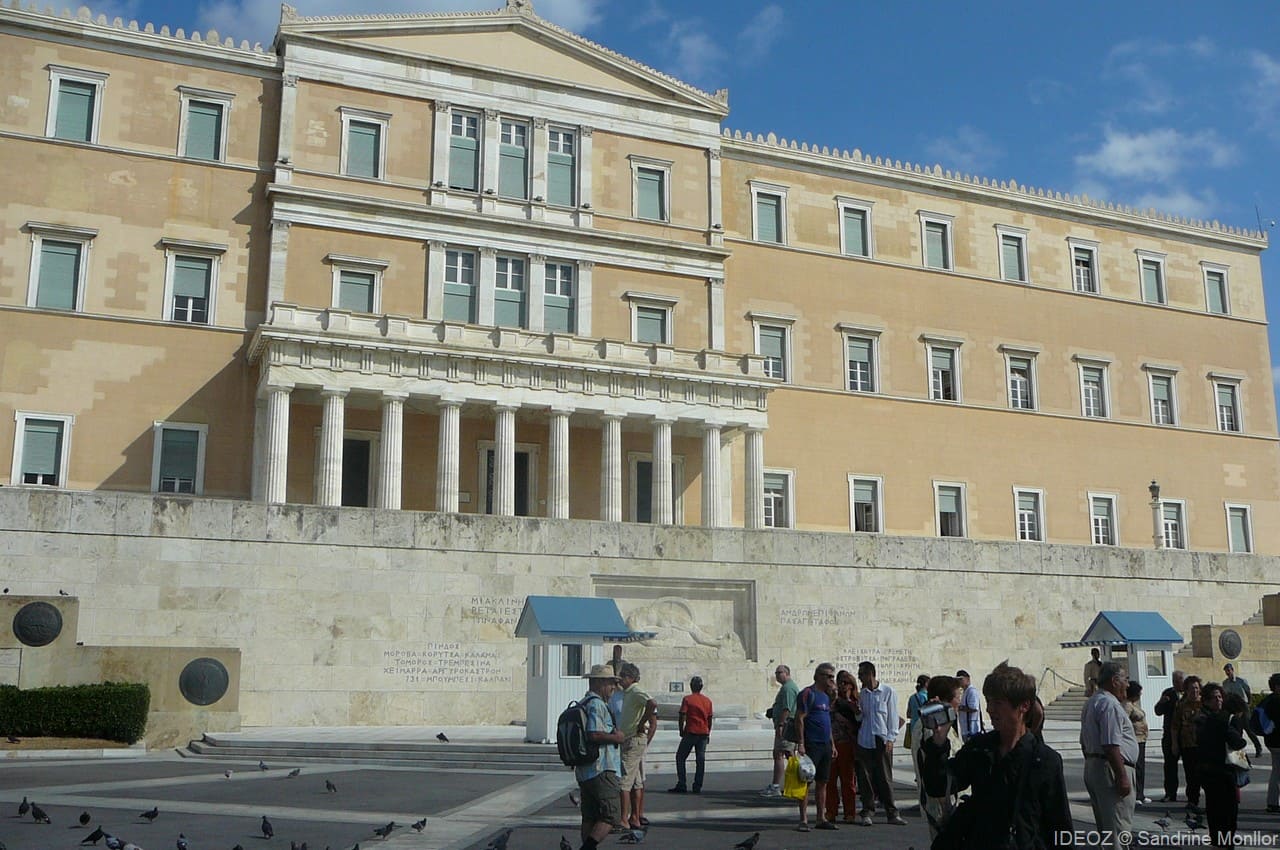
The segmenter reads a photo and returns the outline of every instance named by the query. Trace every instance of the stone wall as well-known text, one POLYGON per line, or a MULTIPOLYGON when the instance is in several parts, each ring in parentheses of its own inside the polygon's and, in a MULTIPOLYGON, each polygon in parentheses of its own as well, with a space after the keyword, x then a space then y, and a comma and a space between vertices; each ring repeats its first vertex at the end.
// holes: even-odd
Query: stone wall
POLYGON ((772 667, 788 662, 802 682, 819 659, 850 667, 865 657, 879 662, 884 680, 906 692, 918 672, 983 671, 1006 657, 1038 676, 1049 666, 1076 680, 1086 654, 1059 649, 1058 642, 1078 639, 1100 609, 1158 610, 1189 639, 1193 623, 1239 623, 1257 611, 1262 594, 1280 590, 1280 565, 1274 557, 790 531, 753 531, 300 506, 97 492, 0 487, 0 574, 16 594, 55 595, 60 588, 79 598, 79 639, 90 645, 227 647, 241 650, 239 710, 245 725, 426 724, 506 723, 524 718, 525 642, 511 637, 526 594, 613 596, 633 629, 657 632, 655 640, 626 648, 655 694, 696 672, 705 676, 710 697, 760 711, 772 697, 772 667))

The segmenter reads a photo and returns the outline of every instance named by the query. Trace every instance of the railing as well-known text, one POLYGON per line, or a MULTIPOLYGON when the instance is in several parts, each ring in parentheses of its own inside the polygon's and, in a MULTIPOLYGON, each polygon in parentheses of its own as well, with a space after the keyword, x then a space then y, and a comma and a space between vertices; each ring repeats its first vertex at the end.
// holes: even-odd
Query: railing
POLYGON ((1084 687, 1083 683, 1078 683, 1066 678, 1050 667, 1046 667, 1039 680, 1037 687, 1037 693, 1043 692, 1045 680, 1051 676, 1056 681, 1064 683, 1069 687, 1084 687))

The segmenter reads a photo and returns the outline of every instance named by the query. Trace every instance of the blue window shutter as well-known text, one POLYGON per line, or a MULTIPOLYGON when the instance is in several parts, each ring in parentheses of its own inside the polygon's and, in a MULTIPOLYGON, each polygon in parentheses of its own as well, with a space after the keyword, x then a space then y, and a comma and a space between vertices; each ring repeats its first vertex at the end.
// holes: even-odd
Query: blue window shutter
POLYGON ((51 420, 26 419, 24 426, 23 455, 21 473, 26 474, 55 475, 59 474, 63 435, 63 423, 51 420))
POLYGON ((1025 280, 1025 275, 1022 265, 1022 247, 1021 240, 1016 237, 1008 236, 1003 236, 1001 242, 1004 278, 1008 280, 1019 281, 1025 280))
POLYGON ((179 256, 175 258, 174 267, 173 295, 197 298, 208 298, 213 259, 201 257, 179 256))
POLYGON ((777 243, 781 242, 780 235, 781 222, 780 217, 780 200, 777 196, 758 194, 756 202, 757 231, 758 241, 764 242, 777 243))
POLYGON ((36 302, 37 307, 68 310, 76 310, 76 291, 80 268, 82 245, 73 243, 42 240, 36 302))
POLYGON ((862 210, 850 209, 845 209, 843 213, 843 222, 845 241, 845 254, 855 256, 868 256, 866 233, 866 216, 862 210))
POLYGON ((450 136, 449 181, 450 188, 471 191, 477 191, 478 153, 478 140, 459 136, 450 136))
POLYGON ((1142 261, 1142 280, 1143 300, 1152 303, 1163 303, 1163 296, 1160 278, 1160 269, 1157 263, 1150 261, 1142 261))
POLYGON ((525 294, 523 290, 495 289, 495 325, 503 327, 523 327, 525 311, 525 294))
POLYGON ((446 283, 444 297, 444 319, 448 321, 471 323, 475 322, 475 290, 474 286, 467 284, 446 283))
POLYGON ((664 205, 664 172, 652 169, 639 168, 637 172, 637 213, 640 218, 651 220, 666 220, 664 205))
POLYGON ((1219 272, 1208 272, 1206 276, 1208 283, 1208 308, 1211 313, 1226 314, 1226 304, 1224 296, 1225 284, 1225 276, 1219 272))
POLYGON ((498 194, 503 197, 524 199, 528 197, 527 182, 527 149, 522 146, 503 143, 500 147, 499 162, 499 177, 498 194))
POLYGON ((178 478, 194 480, 196 476, 199 438, 199 432, 194 430, 163 428, 162 435, 160 474, 161 478, 178 478))
POLYGON ((72 80, 62 80, 59 84, 54 136, 60 139, 88 142, 92 140, 92 124, 97 87, 91 84, 72 80))
POLYGON ((381 176, 378 172, 380 155, 380 145, 381 125, 357 121, 350 121, 348 127, 347 175, 370 178, 377 178, 381 176))
POLYGON ((339 308, 356 312, 369 313, 374 311, 374 275, 370 273, 346 271, 341 271, 339 281, 339 308))
POLYGON ((573 155, 560 153, 549 153, 547 167, 547 202, 552 205, 563 206, 572 206, 574 202, 574 176, 575 164, 573 155))
POLYGON ((219 104, 193 100, 188 102, 188 109, 184 155, 188 157, 215 161, 221 159, 221 135, 223 116, 223 107, 219 104))
POLYGON ((574 302, 572 298, 558 295, 546 295, 544 301, 544 329, 548 332, 558 332, 573 333, 575 329, 574 322, 574 302))
POLYGON ((933 268, 944 269, 948 268, 945 243, 946 233, 945 225, 938 223, 928 222, 925 229, 926 241, 926 266, 933 268))
POLYGON ((667 340, 665 324, 667 315, 666 311, 659 308, 638 307, 636 313, 636 337, 638 342, 659 343, 665 344, 667 340))

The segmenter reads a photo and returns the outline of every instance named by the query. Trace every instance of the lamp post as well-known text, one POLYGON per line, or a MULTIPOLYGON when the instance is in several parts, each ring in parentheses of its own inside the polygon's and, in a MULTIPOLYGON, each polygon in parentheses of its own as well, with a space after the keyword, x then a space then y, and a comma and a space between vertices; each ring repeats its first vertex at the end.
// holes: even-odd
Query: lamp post
POLYGON ((1154 478, 1148 488, 1151 498, 1150 506, 1152 511, 1153 531, 1153 541, 1156 549, 1162 549, 1164 545, 1163 536, 1160 495, 1161 487, 1154 478))

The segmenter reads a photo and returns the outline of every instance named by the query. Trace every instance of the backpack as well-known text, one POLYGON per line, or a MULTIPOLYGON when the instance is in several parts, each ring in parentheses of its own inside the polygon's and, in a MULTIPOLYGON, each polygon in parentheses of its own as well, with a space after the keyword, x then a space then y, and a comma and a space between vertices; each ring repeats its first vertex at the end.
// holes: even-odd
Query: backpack
POLYGON ((1263 705, 1259 705, 1252 710, 1249 719, 1249 726, 1255 735, 1264 736, 1271 736, 1275 731, 1275 723, 1267 713, 1263 705))
POLYGON ((571 702, 558 718, 556 733, 556 743, 559 757, 564 765, 570 767, 578 767, 592 764, 599 758, 599 744, 589 739, 587 729, 588 710, 587 703, 590 699, 599 697, 591 695, 580 701, 571 702))

